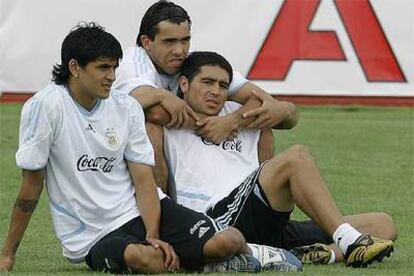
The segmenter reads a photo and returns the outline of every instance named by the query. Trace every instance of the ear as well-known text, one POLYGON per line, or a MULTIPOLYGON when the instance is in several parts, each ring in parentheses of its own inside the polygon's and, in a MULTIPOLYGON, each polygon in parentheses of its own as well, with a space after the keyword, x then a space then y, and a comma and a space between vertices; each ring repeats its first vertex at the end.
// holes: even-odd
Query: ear
POLYGON ((79 77, 79 73, 80 67, 77 61, 78 60, 72 59, 71 59, 68 64, 69 70, 74 77, 77 78, 79 77))
POLYGON ((152 41, 148 36, 144 35, 143 34, 140 38, 142 45, 143 48, 147 51, 149 51, 151 49, 151 45, 152 41))
POLYGON ((189 87, 189 83, 188 79, 184 76, 180 76, 179 81, 180 88, 183 93, 183 94, 187 94, 189 87))

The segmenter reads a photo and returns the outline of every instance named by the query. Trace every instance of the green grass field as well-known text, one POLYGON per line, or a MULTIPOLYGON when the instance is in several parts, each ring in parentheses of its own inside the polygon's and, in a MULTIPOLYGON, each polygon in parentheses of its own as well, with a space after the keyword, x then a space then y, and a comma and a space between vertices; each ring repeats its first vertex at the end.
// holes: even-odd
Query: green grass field
MULTIPOLYGON (((414 230, 414 222, 412 214, 414 210, 414 145, 414 109, 404 108, 331 107, 301 107, 301 121, 293 131, 275 131, 277 153, 296 143, 307 145, 317 160, 319 166, 341 210, 346 214, 374 211, 385 211, 394 218, 399 230, 399 237, 395 244, 396 250, 390 259, 366 269, 352 269, 340 264, 325 266, 304 266, 304 275, 330 275, 334 274, 355 275, 410 275, 414 273, 414 239, 410 232, 414 230)), ((14 274, 54 275, 59 274, 90 274, 85 265, 72 265, 62 257, 57 239, 55 238, 47 203, 45 191, 18 251, 14 274)), ((20 172, 15 165, 14 155, 18 144, 18 127, 21 105, 0 104, 0 245, 2 245, 9 223, 9 215, 20 186, 20 172)), ((297 219, 304 216, 296 210, 294 215, 297 219)))

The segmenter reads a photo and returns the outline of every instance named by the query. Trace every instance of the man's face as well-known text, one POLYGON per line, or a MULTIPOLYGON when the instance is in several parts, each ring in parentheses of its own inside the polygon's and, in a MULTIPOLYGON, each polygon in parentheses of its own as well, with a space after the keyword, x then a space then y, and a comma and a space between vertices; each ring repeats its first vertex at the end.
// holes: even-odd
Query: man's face
POLYGON ((78 72, 79 73, 78 78, 75 78, 76 85, 81 92, 83 97, 93 99, 104 99, 109 97, 110 92, 112 84, 115 80, 115 70, 118 65, 118 60, 103 57, 89 63, 83 67, 79 67, 78 72))
POLYGON ((172 75, 176 74, 180 69, 184 60, 188 53, 190 45, 190 27, 187 21, 178 24, 167 21, 163 21, 157 24, 158 32, 155 36, 153 42, 146 36, 141 37, 143 46, 153 62, 161 73, 172 75))
POLYGON ((222 108, 227 98, 229 83, 229 75, 227 71, 218 66, 206 65, 200 67, 200 71, 189 84, 188 79, 183 76, 180 80, 180 85, 184 95, 184 99, 195 112, 201 113, 209 116, 213 116, 218 114, 222 108))

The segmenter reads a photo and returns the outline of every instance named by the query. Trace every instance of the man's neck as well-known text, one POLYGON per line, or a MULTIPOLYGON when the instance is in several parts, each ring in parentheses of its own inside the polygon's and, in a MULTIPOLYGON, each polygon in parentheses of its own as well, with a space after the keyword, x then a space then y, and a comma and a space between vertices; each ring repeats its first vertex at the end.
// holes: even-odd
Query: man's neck
POLYGON ((69 81, 67 87, 69 94, 75 102, 81 106, 88 111, 91 111, 95 106, 98 103, 98 99, 92 97, 85 92, 81 90, 79 86, 76 83, 69 81))

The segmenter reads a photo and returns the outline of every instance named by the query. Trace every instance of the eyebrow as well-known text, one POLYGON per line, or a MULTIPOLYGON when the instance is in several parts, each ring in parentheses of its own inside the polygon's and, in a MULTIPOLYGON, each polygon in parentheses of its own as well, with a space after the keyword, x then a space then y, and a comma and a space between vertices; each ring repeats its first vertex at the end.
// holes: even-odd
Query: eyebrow
POLYGON ((217 78, 208 77, 205 77, 201 78, 202 81, 205 80, 218 82, 222 84, 227 84, 225 85, 229 86, 229 82, 225 81, 218 80, 217 78))

